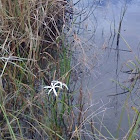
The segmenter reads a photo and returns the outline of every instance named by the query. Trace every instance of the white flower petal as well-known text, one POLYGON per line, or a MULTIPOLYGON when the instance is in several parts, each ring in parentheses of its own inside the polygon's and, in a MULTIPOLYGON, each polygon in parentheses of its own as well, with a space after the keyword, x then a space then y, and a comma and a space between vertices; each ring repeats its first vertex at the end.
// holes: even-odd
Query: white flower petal
POLYGON ((54 86, 58 85, 62 86, 62 82, 57 81, 53 81, 54 86))
POLYGON ((53 87, 53 91, 55 95, 55 96, 59 96, 58 95, 55 89, 53 87))
POLYGON ((55 88, 58 88, 63 89, 63 88, 59 86, 55 86, 55 88))
POLYGON ((53 87, 49 86, 44 86, 45 89, 51 89, 53 87))
POLYGON ((66 84, 64 82, 63 85, 68 91, 68 88, 66 84))
POLYGON ((52 89, 52 87, 48 92, 47 94, 49 95, 51 93, 52 89))

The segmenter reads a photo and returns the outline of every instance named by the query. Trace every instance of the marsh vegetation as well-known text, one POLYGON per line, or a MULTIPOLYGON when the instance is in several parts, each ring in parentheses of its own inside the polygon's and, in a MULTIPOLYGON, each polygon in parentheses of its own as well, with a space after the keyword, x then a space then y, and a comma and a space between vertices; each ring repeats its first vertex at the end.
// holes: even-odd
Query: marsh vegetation
MULTIPOLYGON (((137 44, 139 33, 137 27, 137 23, 128 33, 125 33, 126 29, 123 28, 123 23, 126 19, 128 9, 131 4, 131 0, 122 2, 107 0, 89 0, 85 1, 81 0, 6 0, 0 0, 0 140, 85 140, 103 140, 134 140, 140 137, 139 133, 140 129, 140 100, 139 89, 140 71, 139 42, 137 50, 131 46, 137 44), (116 3, 117 7, 117 12, 120 12, 119 17, 111 19, 112 13, 107 12, 111 3, 112 8, 116 3), (134 43, 131 44, 130 38, 133 30, 138 34, 133 37, 134 43)), ((129 25, 126 24, 126 28, 131 26, 129 25)), ((135 2, 139 4, 138 0, 135 0, 135 2)))

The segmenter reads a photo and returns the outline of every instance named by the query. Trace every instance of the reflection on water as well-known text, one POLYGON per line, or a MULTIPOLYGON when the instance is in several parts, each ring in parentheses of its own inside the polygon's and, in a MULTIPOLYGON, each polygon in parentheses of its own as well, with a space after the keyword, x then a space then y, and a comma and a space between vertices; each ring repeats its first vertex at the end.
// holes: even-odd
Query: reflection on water
MULTIPOLYGON (((139 57, 140 47, 140 27, 139 29, 140 21, 140 0, 94 0, 81 0, 80 2, 74 1, 75 5, 75 15, 76 23, 75 21, 76 28, 76 32, 79 43, 75 44, 77 45, 76 53, 75 57, 77 57, 78 61, 83 64, 82 68, 84 72, 80 79, 82 82, 84 89, 84 91, 90 93, 94 102, 102 99, 105 103, 110 97, 111 101, 109 107, 114 107, 114 109, 110 109, 104 117, 105 124, 111 132, 115 135, 115 127, 117 130, 117 125, 120 118, 120 114, 122 110, 124 102, 126 99, 128 91, 117 83, 121 83, 123 86, 127 87, 131 86, 131 80, 134 76, 132 74, 128 74, 129 68, 125 65, 132 61, 136 62, 135 56, 139 57), (119 96, 109 96, 111 95, 115 95, 117 94, 122 94, 119 96)), ((139 83, 136 83, 136 87, 132 91, 131 99, 129 100, 129 104, 128 108, 135 105, 140 106, 139 98, 138 93, 138 89, 139 83)), ((124 115, 122 124, 121 129, 121 136, 125 135, 128 129, 128 122, 127 117, 128 116, 124 115)), ((134 115, 130 112, 130 118, 134 115)), ((125 113, 128 111, 126 109, 125 113)))

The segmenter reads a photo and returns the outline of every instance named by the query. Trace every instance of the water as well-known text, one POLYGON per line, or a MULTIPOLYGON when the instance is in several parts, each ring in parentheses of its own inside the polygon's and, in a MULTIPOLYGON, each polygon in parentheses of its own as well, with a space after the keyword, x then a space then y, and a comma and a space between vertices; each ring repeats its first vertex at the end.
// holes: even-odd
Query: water
MULTIPOLYGON (((102 118, 102 121, 112 134, 112 135, 116 136, 117 132, 117 128, 121 113, 123 109, 124 101, 125 103, 128 93, 124 94, 123 93, 128 91, 121 87, 118 83, 128 88, 131 84, 130 80, 134 77, 133 76, 123 71, 128 71, 129 69, 125 64, 130 64, 134 69, 134 67, 130 62, 136 62, 136 55, 139 59, 140 47, 140 27, 139 29, 140 21, 140 0, 99 0, 82 0, 76 4, 74 9, 75 13, 74 19, 76 28, 75 31, 75 47, 73 48, 75 51, 75 56, 74 56, 77 60, 75 64, 80 63, 80 65, 77 69, 79 76, 79 82, 82 84, 83 90, 87 95, 88 104, 92 104, 101 101, 95 108, 94 105, 91 109, 91 112, 99 107, 103 104, 109 103, 101 109, 108 109, 103 113, 99 113, 99 118, 102 118), (109 95, 121 94, 123 95, 115 96, 111 96, 109 95), (120 34, 117 33, 120 32, 120 34)), ((139 87, 139 83, 137 83, 135 88, 132 91, 131 98, 129 99, 127 108, 125 107, 121 129, 119 136, 120 139, 126 134, 129 128, 128 121, 128 112, 131 120, 134 115, 134 111, 132 111, 131 106, 134 106, 140 108, 139 91, 140 90, 136 88, 139 87)), ((102 125, 102 131, 104 135, 110 137, 110 136, 106 130, 102 125)), ((101 127, 101 122, 98 126, 101 127)), ((74 1, 75 4, 78 1, 74 1)))

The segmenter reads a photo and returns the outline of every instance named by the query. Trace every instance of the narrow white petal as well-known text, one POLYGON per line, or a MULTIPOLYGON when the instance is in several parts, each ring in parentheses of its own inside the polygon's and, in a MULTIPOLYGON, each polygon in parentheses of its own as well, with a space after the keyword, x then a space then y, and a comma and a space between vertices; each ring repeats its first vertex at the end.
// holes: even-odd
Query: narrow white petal
POLYGON ((44 86, 45 89, 51 89, 53 87, 49 86, 44 86))
POLYGON ((56 91, 53 87, 53 91, 56 97, 57 96, 58 96, 56 91))
POLYGON ((52 83, 62 83, 60 81, 54 80, 53 79, 52 83))
POLYGON ((61 86, 55 86, 55 88, 58 88, 63 89, 61 86))
POLYGON ((59 84, 61 87, 62 83, 58 81, 56 81, 53 83, 55 87, 57 85, 59 84))
POLYGON ((51 93, 52 89, 50 89, 47 94, 49 95, 51 93))
POLYGON ((63 85, 68 91, 68 88, 66 84, 64 82, 63 85))

